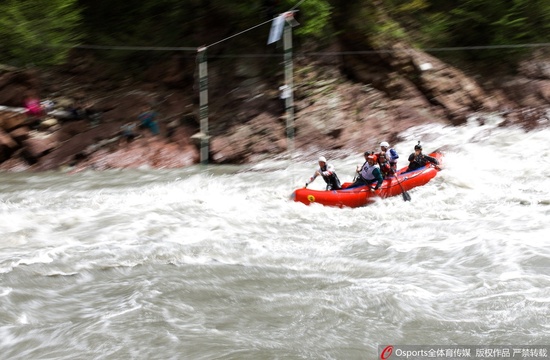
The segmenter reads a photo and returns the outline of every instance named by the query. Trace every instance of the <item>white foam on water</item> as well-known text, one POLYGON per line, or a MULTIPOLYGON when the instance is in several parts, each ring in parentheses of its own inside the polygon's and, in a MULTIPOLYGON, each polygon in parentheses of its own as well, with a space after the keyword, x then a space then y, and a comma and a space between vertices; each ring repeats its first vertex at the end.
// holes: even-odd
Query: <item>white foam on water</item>
MULTIPOLYGON (((518 129, 499 128, 499 118, 488 118, 482 125, 474 119, 462 127, 422 126, 402 134, 403 141, 394 145, 400 156, 400 168, 419 139, 426 153, 439 148, 444 150, 443 170, 427 185, 410 190, 412 201, 406 202, 399 196, 381 200, 361 209, 333 208, 292 202, 289 197, 294 189, 302 186, 315 170, 316 158, 283 157, 245 166, 199 166, 178 170, 137 170, 67 174, 1 174, 0 195, 0 296, 3 301, 0 317, 7 319, 0 327, 0 348, 10 355, 31 357, 47 347, 62 357, 78 354, 88 357, 113 354, 132 356, 131 346, 160 347, 159 358, 178 358, 177 354, 202 353, 204 358, 237 352, 236 358, 274 358, 295 357, 318 358, 352 358, 358 354, 374 354, 378 343, 505 344, 546 343, 550 323, 546 315, 550 301, 550 247, 547 241, 550 206, 550 154, 547 128, 528 133, 518 129), (73 341, 64 348, 58 336, 71 333, 73 341)), ((342 181, 350 181, 365 149, 357 149, 357 154, 331 159, 342 181)), ((323 189, 322 178, 309 186, 323 189)))

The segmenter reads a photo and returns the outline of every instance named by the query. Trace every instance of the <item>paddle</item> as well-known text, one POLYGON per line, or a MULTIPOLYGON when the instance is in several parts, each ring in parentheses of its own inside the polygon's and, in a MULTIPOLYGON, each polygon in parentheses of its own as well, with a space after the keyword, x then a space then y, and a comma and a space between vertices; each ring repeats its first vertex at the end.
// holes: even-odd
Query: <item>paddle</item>
POLYGON ((411 201, 411 198, 408 192, 405 191, 396 174, 394 172, 394 176, 397 182, 401 188, 403 197, 404 202, 405 201, 411 201))
MULTIPOLYGON (((353 184, 358 178, 360 173, 357 169, 356 171, 353 179, 353 184)), ((358 169, 362 169, 366 163, 366 160, 364 164, 363 162, 363 166, 362 164, 360 168, 359 166, 358 169)))

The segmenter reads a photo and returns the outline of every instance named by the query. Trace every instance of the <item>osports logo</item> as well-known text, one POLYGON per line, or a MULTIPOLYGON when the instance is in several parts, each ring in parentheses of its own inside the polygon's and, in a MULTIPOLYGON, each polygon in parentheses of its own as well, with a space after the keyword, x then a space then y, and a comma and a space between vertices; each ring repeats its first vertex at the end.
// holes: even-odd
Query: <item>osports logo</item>
POLYGON ((380 355, 380 359, 382 360, 386 360, 390 358, 393 352, 394 347, 390 345, 388 345, 381 351, 380 355))

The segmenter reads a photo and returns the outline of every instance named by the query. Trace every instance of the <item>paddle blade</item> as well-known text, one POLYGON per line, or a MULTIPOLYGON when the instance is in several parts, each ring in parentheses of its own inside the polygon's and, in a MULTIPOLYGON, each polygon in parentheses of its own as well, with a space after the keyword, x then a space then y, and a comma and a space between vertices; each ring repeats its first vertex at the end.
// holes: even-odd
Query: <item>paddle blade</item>
POLYGON ((406 192, 406 191, 402 193, 403 197, 403 200, 406 201, 411 201, 411 198, 408 192, 406 192))

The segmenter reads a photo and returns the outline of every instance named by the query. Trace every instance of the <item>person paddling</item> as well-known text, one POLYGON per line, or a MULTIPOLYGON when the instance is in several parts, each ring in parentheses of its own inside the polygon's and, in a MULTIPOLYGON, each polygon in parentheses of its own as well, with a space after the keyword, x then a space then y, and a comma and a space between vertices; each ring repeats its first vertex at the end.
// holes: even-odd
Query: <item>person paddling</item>
POLYGON ((349 186, 346 189, 369 185, 376 183, 374 188, 370 187, 371 192, 379 189, 383 182, 383 177, 381 173, 379 165, 376 163, 377 159, 376 156, 367 151, 364 154, 366 161, 362 166, 358 166, 356 170, 358 174, 358 178, 349 186))
POLYGON ((381 152, 378 156, 378 164, 380 168, 381 173, 383 177, 383 178, 387 178, 394 174, 396 172, 392 168, 389 161, 387 160, 386 155, 385 153, 381 152))
POLYGON ((388 142, 384 141, 380 142, 381 154, 384 153, 387 160, 393 172, 397 172, 397 161, 399 158, 399 156, 397 152, 394 148, 390 148, 390 146, 388 142))
POLYGON ((305 183, 305 188, 319 176, 321 176, 327 185, 325 190, 337 190, 341 189, 341 183, 338 177, 335 172, 334 166, 328 164, 326 158, 322 155, 318 160, 319 168, 315 172, 313 176, 305 183))
POLYGON ((439 164, 438 160, 430 156, 422 154, 422 147, 419 140, 417 146, 416 144, 414 148, 414 152, 409 156, 408 161, 410 162, 408 167, 406 171, 407 172, 413 171, 423 167, 429 162, 437 166, 439 164))

